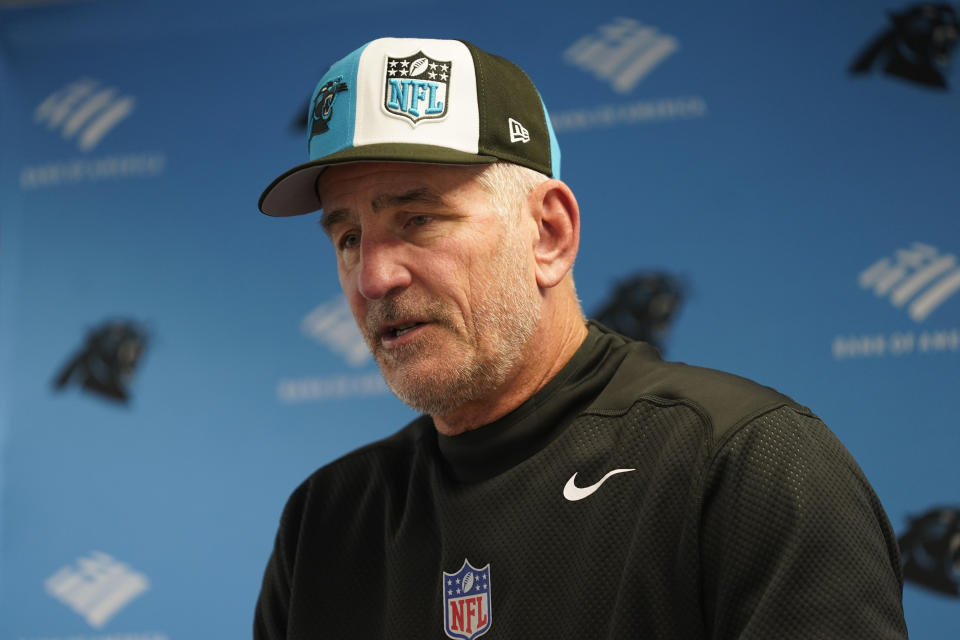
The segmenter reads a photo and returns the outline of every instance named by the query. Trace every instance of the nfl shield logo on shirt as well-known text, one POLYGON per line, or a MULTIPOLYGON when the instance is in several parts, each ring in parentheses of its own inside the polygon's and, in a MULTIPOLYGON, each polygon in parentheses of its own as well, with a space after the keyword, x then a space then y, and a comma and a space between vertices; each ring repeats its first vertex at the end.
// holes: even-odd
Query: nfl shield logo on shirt
POLYGON ((480 569, 474 567, 465 559, 461 568, 453 573, 443 572, 445 634, 456 640, 471 640, 484 634, 490 629, 492 622, 490 572, 490 564, 480 569))
POLYGON ((383 106, 387 113, 407 119, 414 126, 423 121, 441 119, 446 116, 448 108, 449 85, 452 65, 451 61, 443 61, 432 59, 420 51, 407 57, 387 57, 384 71, 385 87, 383 106))

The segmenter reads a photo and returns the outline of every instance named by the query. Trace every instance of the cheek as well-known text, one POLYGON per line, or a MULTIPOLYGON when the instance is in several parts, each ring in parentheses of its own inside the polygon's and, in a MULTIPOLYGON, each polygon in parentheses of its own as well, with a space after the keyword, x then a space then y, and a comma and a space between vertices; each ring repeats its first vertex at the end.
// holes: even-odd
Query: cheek
POLYGON ((345 272, 341 269, 338 269, 338 277, 341 289, 348 305, 355 319, 359 322, 365 317, 365 311, 364 298, 359 292, 356 286, 353 285, 353 278, 349 272, 345 272))
POLYGON ((349 289, 348 285, 349 279, 349 275, 340 261, 338 260, 337 268, 337 272, 338 280, 342 289, 344 293, 348 295, 349 289))
POLYGON ((421 282, 425 285, 426 289, 435 295, 454 300, 461 307, 468 306, 474 290, 482 287, 482 281, 487 277, 481 264, 472 261, 468 255, 462 253, 447 260, 436 260, 428 269, 421 269, 419 273, 421 282))
POLYGON ((359 295, 346 295, 347 302, 356 325, 360 330, 361 334, 365 334, 366 330, 366 310, 365 299, 359 295))

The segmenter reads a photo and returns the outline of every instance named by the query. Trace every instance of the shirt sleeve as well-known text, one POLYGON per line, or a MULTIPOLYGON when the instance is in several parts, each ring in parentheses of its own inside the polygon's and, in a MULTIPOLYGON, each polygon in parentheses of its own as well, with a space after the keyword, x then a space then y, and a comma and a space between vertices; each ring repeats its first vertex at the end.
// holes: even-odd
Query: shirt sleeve
POLYGON ((253 640, 285 640, 288 636, 288 621, 291 593, 293 563, 296 552, 303 498, 306 488, 302 485, 293 493, 284 510, 275 540, 274 547, 267 564, 254 614, 253 640))
POLYGON ((889 640, 907 638, 902 608, 902 579, 896 538, 877 497, 853 458, 819 419, 787 406, 758 417, 727 436, 720 444, 706 472, 701 517, 700 545, 705 623, 711 639, 826 639, 865 638, 889 640))
POLYGON ((257 601, 254 618, 253 636, 254 640, 284 640, 286 636, 286 622, 289 599, 289 588, 274 552, 268 562, 264 575, 262 587, 257 601))

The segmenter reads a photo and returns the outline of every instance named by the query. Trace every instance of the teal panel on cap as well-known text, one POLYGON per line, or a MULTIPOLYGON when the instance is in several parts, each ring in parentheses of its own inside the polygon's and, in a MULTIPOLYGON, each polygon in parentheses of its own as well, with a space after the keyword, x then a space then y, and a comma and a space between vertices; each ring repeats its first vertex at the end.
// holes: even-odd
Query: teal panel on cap
POLYGON ((551 170, 552 177, 556 179, 560 179, 561 161, 561 154, 559 144, 556 137, 549 114, 541 98, 541 103, 543 107, 544 114, 549 134, 550 146, 551 170))
POLYGON ((352 53, 335 63, 319 82, 312 98, 308 118, 308 152, 311 161, 353 146, 355 123, 357 92, 358 68, 362 52, 370 43, 366 43, 352 53), (329 120, 318 124, 315 114, 316 103, 325 86, 331 94, 329 120), (334 82, 333 86, 327 85, 334 82))

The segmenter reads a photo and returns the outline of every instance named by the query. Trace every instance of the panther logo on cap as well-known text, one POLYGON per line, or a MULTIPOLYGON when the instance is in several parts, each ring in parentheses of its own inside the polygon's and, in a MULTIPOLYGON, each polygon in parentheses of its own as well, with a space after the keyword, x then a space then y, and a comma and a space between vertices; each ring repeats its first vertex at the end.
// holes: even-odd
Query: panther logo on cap
POLYGON ((311 119, 312 123, 311 132, 311 138, 315 135, 324 133, 329 130, 328 123, 332 115, 332 111, 334 99, 337 93, 347 90, 347 84, 342 81, 342 77, 339 77, 326 83, 322 86, 315 99, 312 111, 311 119))
POLYGON ((390 114, 407 119, 414 126, 424 120, 437 120, 446 117, 449 104, 449 87, 452 66, 451 61, 435 60, 419 52, 406 57, 387 57, 384 72, 385 85, 383 104, 385 110, 390 114))

